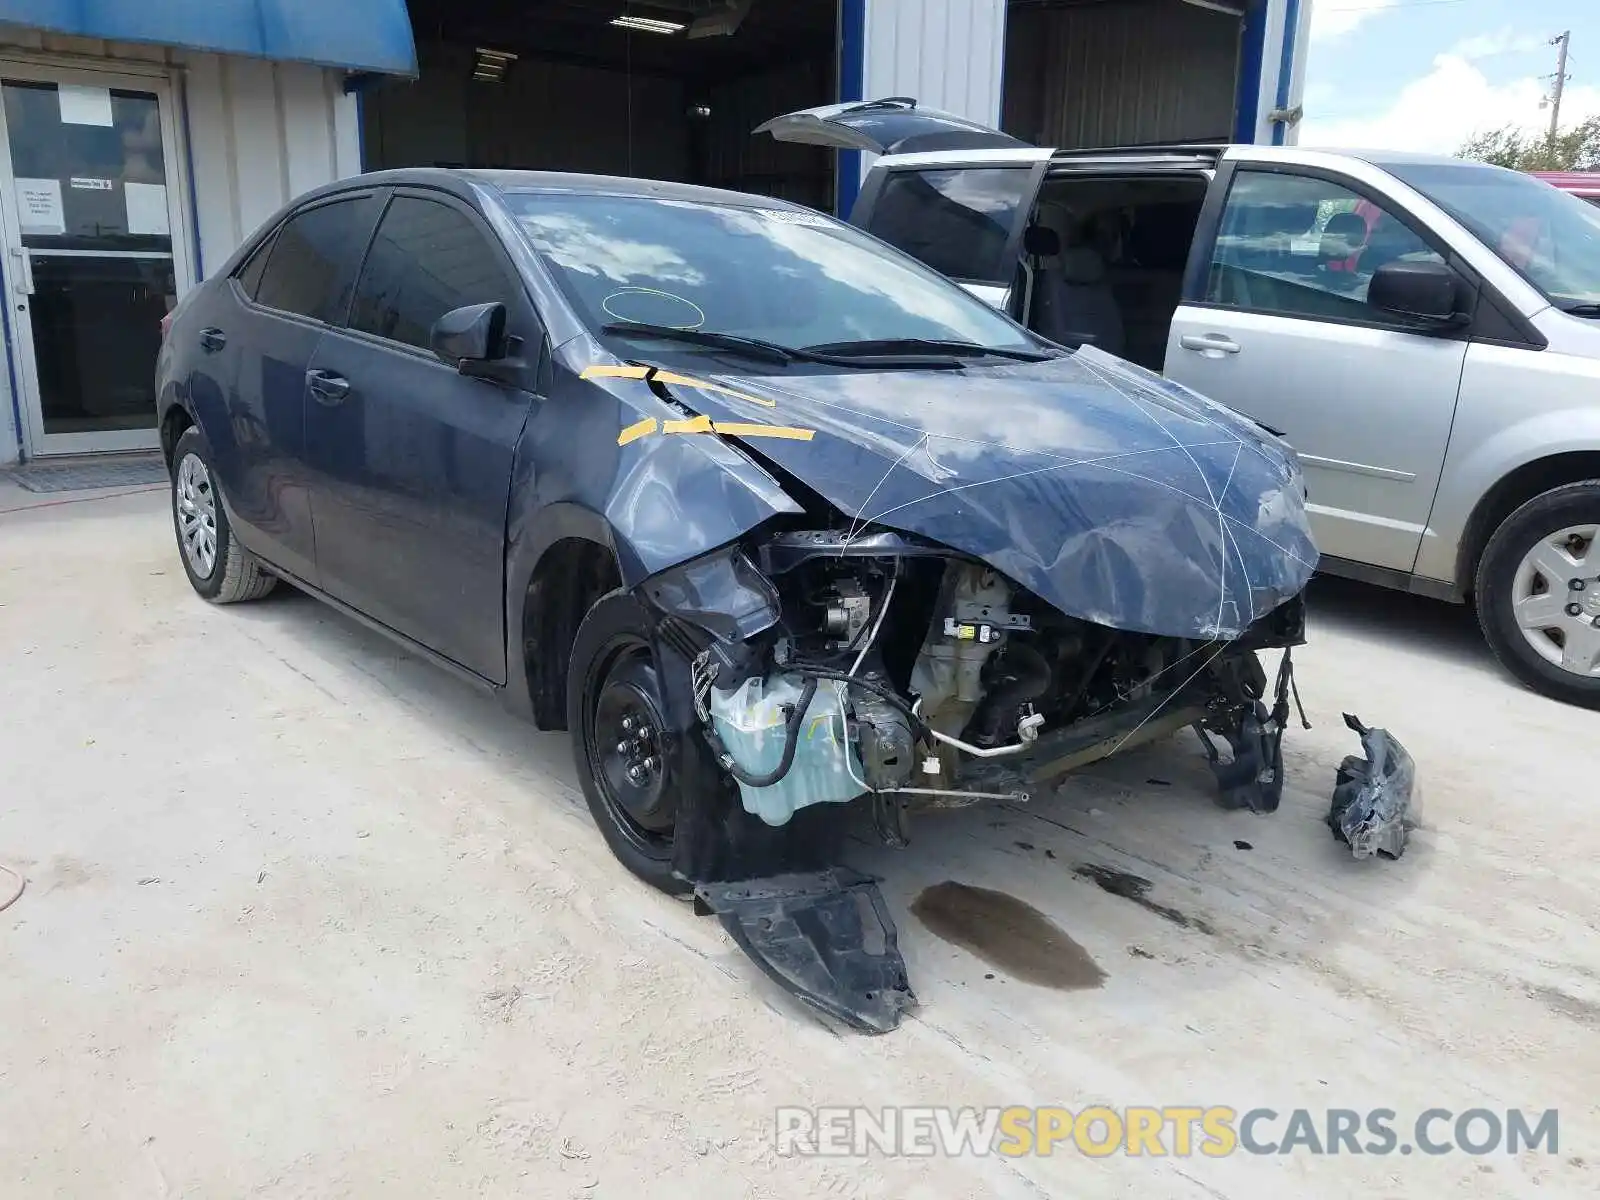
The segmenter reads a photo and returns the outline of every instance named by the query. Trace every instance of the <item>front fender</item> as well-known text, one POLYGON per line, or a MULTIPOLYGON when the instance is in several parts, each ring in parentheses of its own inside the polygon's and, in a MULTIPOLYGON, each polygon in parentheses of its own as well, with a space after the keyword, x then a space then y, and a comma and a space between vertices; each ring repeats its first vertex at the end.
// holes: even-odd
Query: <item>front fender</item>
POLYGON ((623 437, 623 431, 650 417, 660 425, 683 418, 683 411, 656 396, 642 380, 581 378, 582 363, 557 362, 549 383, 550 395, 539 402, 517 445, 508 508, 506 561, 507 701, 521 711, 528 694, 522 639, 524 609, 529 587, 544 555, 563 540, 578 539, 609 549, 622 584, 630 588, 661 572, 727 544, 775 516, 804 512, 770 474, 715 434, 623 437))

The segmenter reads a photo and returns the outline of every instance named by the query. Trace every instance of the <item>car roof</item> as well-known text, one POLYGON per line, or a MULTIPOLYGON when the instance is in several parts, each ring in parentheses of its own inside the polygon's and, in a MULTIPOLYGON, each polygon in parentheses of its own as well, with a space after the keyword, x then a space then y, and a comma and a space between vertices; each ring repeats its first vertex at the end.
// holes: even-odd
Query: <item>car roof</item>
POLYGON ((400 168, 365 174, 340 181, 329 190, 365 187, 419 185, 461 190, 467 185, 487 187, 503 193, 557 191, 596 195, 626 196, 728 206, 799 211, 813 211, 777 198, 668 181, 596 174, 519 170, 450 168, 400 168))

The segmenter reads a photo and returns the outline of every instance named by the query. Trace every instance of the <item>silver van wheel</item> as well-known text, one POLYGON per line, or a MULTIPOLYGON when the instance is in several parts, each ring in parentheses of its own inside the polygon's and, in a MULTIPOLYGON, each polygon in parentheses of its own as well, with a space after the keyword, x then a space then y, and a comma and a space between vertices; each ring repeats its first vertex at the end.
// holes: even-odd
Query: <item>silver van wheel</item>
POLYGON ((1600 550, 1596 546, 1600 524, 1568 526, 1538 541, 1522 558, 1512 582, 1512 604, 1517 624, 1530 647, 1547 662, 1565 672, 1585 678, 1600 678, 1600 550))
POLYGON ((216 567, 217 547, 216 497, 209 472, 198 455, 191 453, 185 456, 179 465, 174 500, 183 550, 192 570, 200 579, 209 579, 216 567))

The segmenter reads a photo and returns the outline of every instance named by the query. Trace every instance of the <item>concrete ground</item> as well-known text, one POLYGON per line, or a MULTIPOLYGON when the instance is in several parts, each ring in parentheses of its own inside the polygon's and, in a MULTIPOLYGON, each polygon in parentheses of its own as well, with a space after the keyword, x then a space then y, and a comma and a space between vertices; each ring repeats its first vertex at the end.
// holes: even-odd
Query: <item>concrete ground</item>
POLYGON ((974 809, 920 822, 908 852, 858 845, 854 865, 882 874, 922 1009, 897 1032, 877 1040, 825 1030, 759 975, 713 923, 633 882, 608 855, 581 802, 565 736, 536 734, 463 686, 299 594, 221 610, 192 596, 173 548, 164 492, 44 499, 0 489, 0 859, 25 874, 28 888, 0 917, 0 1194, 9 1197, 977 1197, 1544 1197, 1600 1194, 1600 841, 1583 763, 1593 765, 1597 717, 1520 691, 1492 666, 1465 611, 1330 581, 1316 584, 1311 643, 1297 659, 1313 730, 1290 732, 1285 807, 1270 819, 1216 810, 1196 743, 1185 737, 1104 767, 1033 807, 974 809), (1426 1108, 1560 1109, 1558 1155, 1111 1157, 801 1159, 777 1156, 771 1134, 778 1105, 1088 1104, 1395 1109, 1401 1128, 1426 1108), (934 934, 910 909, 927 888, 949 881, 998 890, 1043 910, 1105 973, 1102 986, 1067 991, 1033 985, 934 934), (1321 824, 1336 764, 1357 746, 1341 711, 1393 728, 1420 763, 1427 823, 1402 862, 1354 862, 1321 824), (1149 879, 1143 905, 1076 873, 1086 863, 1149 879))

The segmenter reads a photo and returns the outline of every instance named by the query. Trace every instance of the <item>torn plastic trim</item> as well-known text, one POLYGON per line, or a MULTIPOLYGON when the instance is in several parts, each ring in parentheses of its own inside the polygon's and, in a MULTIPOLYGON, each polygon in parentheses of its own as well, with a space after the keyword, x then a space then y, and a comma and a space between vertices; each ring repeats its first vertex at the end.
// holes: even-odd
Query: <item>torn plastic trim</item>
POLYGON ((1415 808, 1415 765, 1409 753, 1386 729, 1367 727, 1352 714, 1343 714, 1346 725, 1360 736, 1365 757, 1347 756, 1339 768, 1327 822, 1335 838, 1348 845, 1357 860, 1377 855, 1396 860, 1403 854, 1419 816, 1415 808))
POLYGON ((1247 678, 1236 678, 1233 686, 1241 691, 1233 725, 1217 728, 1214 721, 1208 723, 1228 744, 1232 755, 1223 760, 1204 721, 1194 725, 1219 786, 1218 804, 1225 809, 1248 809, 1257 814, 1271 814, 1279 808, 1285 781, 1281 746, 1291 712, 1291 697, 1304 729, 1311 729, 1295 685, 1292 647, 1287 647, 1281 660, 1274 691, 1273 706, 1270 712, 1260 698, 1266 685, 1258 664, 1247 678))
POLYGON ((781 616, 781 599, 775 586, 762 574, 736 544, 660 572, 641 583, 641 589, 652 606, 706 631, 725 644, 749 640, 777 624, 781 616))
POLYGON ((766 974, 813 1009, 865 1033, 880 1034, 892 1031, 918 1002, 909 985, 906 966, 898 948, 896 928, 875 881, 849 868, 835 867, 824 871, 697 886, 696 897, 715 915, 736 943, 766 974))

